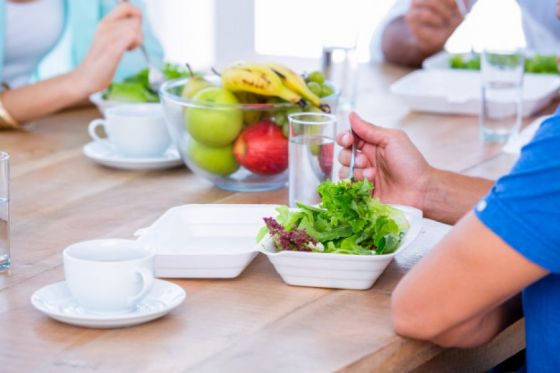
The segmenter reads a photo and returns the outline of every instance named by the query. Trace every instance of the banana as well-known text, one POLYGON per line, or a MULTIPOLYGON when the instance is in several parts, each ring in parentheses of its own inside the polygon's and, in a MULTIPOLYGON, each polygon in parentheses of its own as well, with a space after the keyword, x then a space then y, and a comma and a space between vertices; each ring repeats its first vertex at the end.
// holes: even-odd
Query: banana
POLYGON ((274 96, 279 97, 289 102, 303 106, 305 103, 301 96, 287 88, 277 74, 271 69, 265 66, 258 64, 240 63, 224 69, 221 75, 222 85, 227 89, 234 92, 245 91, 267 96, 274 96))
POLYGON ((268 67, 274 71, 279 77, 283 83, 286 87, 302 96, 305 99, 314 106, 320 108, 325 112, 328 106, 322 104, 319 97, 315 93, 310 90, 302 77, 298 74, 289 68, 281 64, 268 62, 263 65, 268 67))

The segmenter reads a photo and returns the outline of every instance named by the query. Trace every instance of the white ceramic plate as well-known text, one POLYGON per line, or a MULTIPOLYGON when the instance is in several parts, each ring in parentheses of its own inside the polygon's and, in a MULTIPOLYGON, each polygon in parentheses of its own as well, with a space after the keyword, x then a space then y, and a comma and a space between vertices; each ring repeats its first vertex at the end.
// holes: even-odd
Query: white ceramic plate
POLYGON ((138 158, 126 157, 118 154, 113 147, 96 141, 92 141, 83 147, 83 151, 84 155, 98 163, 109 167, 127 170, 148 170, 167 169, 179 166, 183 164, 180 156, 176 149, 172 147, 160 157, 138 158))
POLYGON ((301 286, 359 290, 369 289, 383 272, 397 253, 403 250, 413 242, 420 232, 422 225, 422 211, 408 206, 393 205, 404 212, 410 226, 398 249, 394 253, 383 255, 355 255, 285 251, 277 251, 272 240, 268 238, 264 243, 258 245, 258 249, 269 258, 278 273, 287 284, 301 286))
MULTIPOLYGON (((399 97, 414 111, 453 114, 479 115, 481 104, 480 72, 473 71, 444 69, 431 69, 429 70, 417 70, 401 78, 390 87, 390 91, 399 97)), ((523 97, 523 117, 531 116, 549 103, 556 95, 560 86, 560 77, 548 74, 526 74, 524 78, 523 97)))
POLYGON ((149 227, 136 232, 137 240, 156 252, 155 263, 155 273, 157 277, 186 278, 233 278, 238 276, 250 263, 259 252, 255 248, 255 240, 258 232, 264 224, 262 218, 268 216, 274 216, 276 205, 218 204, 191 204, 172 208, 166 212, 155 222, 149 227))
POLYGON ((65 282, 59 282, 44 287, 36 291, 31 298, 31 303, 35 308, 54 319, 68 324, 91 328, 115 328, 132 326, 154 320, 166 314, 181 304, 186 296, 185 291, 179 286, 169 282, 156 279, 151 290, 134 311, 128 313, 116 315, 102 315, 89 313, 73 299, 65 282))

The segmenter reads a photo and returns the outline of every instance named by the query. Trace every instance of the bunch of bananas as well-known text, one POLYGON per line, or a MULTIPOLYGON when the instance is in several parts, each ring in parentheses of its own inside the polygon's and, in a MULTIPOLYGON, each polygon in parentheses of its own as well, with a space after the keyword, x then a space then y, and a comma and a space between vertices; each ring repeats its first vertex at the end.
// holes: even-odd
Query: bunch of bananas
POLYGON ((275 63, 259 63, 241 62, 232 65, 224 69, 221 74, 221 78, 224 88, 234 92, 249 92, 264 96, 269 96, 278 97, 291 103, 300 105, 302 108, 308 103, 326 112, 330 112, 330 107, 322 103, 319 97, 309 89, 304 79, 298 74, 289 68, 283 65, 275 63))

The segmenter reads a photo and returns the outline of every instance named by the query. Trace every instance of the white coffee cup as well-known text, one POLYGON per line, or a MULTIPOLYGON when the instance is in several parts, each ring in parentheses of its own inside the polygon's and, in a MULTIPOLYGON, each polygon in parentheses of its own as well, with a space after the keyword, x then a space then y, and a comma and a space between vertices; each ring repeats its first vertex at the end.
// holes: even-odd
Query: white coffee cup
POLYGON ((95 119, 89 125, 88 130, 90 135, 94 140, 104 144, 114 146, 115 151, 124 156, 137 158, 161 156, 170 147, 171 141, 165 121, 163 110, 160 104, 150 103, 145 104, 130 104, 113 107, 106 111, 106 119, 95 119), (104 127, 107 137, 105 138, 99 136, 97 132, 98 127, 104 127))
POLYGON ((64 270, 66 282, 70 292, 77 302, 89 312, 101 314, 119 314, 133 311, 138 304, 148 293, 152 287, 154 276, 154 253, 146 249, 136 241, 121 239, 102 239, 78 242, 67 247, 63 253, 64 270))

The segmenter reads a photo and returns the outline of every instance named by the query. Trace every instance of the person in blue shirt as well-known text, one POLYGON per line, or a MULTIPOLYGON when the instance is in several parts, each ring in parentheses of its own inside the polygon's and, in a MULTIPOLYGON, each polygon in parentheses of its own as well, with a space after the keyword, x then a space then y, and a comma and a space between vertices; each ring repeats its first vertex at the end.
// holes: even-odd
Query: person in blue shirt
POLYGON ((0 93, 0 127, 15 127, 19 124, 70 106, 86 102, 90 94, 104 89, 114 80, 121 80, 146 66, 146 62, 137 47, 143 44, 154 61, 162 61, 162 48, 151 31, 144 12, 143 0, 124 2, 113 0, 93 0, 81 1, 59 0, 0 0, 0 77, 3 89, 0 93))
MULTIPOLYGON (((350 120, 358 142, 359 153, 356 159, 356 177, 370 179, 375 185, 374 194, 384 202, 411 205, 423 210, 426 217, 454 225, 449 234, 400 281, 392 296, 392 319, 396 332, 404 336, 431 341, 442 346, 467 348, 485 344, 510 324, 524 315, 526 328, 526 356, 528 372, 560 372, 560 237, 558 225, 560 221, 560 112, 543 123, 531 142, 523 148, 520 158, 510 173, 495 182, 436 169, 429 165, 404 132, 375 126, 352 114, 350 120)), ((353 137, 347 132, 337 137, 337 142, 345 148, 339 155, 341 178, 347 174, 353 137)))

